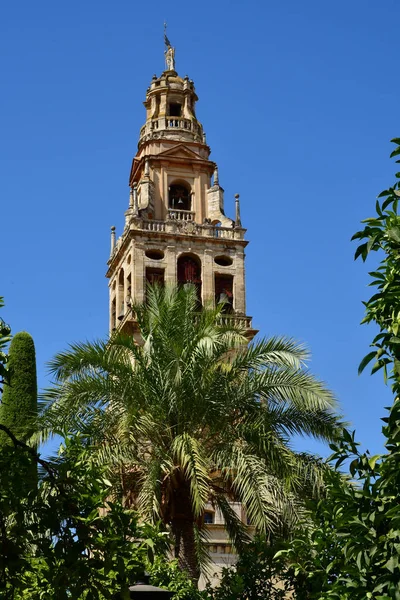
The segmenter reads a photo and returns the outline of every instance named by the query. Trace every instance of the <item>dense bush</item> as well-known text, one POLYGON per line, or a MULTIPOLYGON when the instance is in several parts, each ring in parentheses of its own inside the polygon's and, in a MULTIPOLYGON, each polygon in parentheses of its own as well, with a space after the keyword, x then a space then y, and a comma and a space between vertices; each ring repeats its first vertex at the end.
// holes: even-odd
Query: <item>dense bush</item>
POLYGON ((91 450, 83 445, 79 436, 67 437, 62 455, 50 461, 44 461, 29 447, 20 442, 9 432, 16 445, 3 447, 0 456, 0 597, 8 600, 37 599, 113 599, 116 593, 124 592, 143 575, 144 571, 154 568, 154 578, 159 581, 159 572, 163 573, 162 583, 181 593, 180 598, 190 598, 182 592, 192 589, 192 584, 172 563, 168 569, 154 566, 162 564, 161 559, 167 563, 166 555, 170 544, 168 534, 157 527, 140 522, 137 513, 124 507, 121 499, 112 496, 110 483, 101 469, 94 465, 91 459, 91 450), (41 476, 37 490, 26 492, 25 483, 20 477, 10 485, 9 469, 33 461, 40 464, 41 476))

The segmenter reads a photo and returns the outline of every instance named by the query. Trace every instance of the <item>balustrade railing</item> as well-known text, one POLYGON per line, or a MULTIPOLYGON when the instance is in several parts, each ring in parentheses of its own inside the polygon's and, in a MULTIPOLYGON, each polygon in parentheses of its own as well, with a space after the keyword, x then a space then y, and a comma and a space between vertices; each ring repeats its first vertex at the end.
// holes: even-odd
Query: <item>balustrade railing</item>
POLYGON ((234 229, 230 228, 221 227, 217 226, 213 226, 212 228, 213 232, 213 237, 215 237, 225 239, 235 239, 235 233, 234 229))
POLYGON ((233 325, 239 328, 244 329, 252 329, 252 318, 247 316, 240 316, 231 314, 229 315, 222 315, 219 317, 222 325, 229 326, 233 325))
POLYGON ((165 222, 163 221, 149 220, 142 220, 141 225, 139 228, 144 230, 158 232, 165 232, 165 222))
POLYGON ((188 119, 184 117, 178 117, 168 116, 166 117, 160 117, 147 122, 140 130, 140 138, 141 138, 155 131, 173 129, 173 130, 178 129, 194 132, 192 133, 201 135, 201 131, 197 123, 188 119))
POLYGON ((172 220, 187 221, 194 221, 195 215, 196 214, 192 211, 183 210, 175 209, 169 209, 168 212, 168 219, 172 220))
MULTIPOLYGON (((246 316, 241 316, 234 314, 224 314, 219 316, 219 323, 223 326, 231 327, 234 326, 240 329, 252 329, 252 317, 246 316)), ((122 319, 119 319, 116 325, 116 329, 123 329, 125 325, 128 321, 137 321, 137 314, 128 306, 122 319)))
POLYGON ((165 120, 165 127, 168 128, 182 128, 187 130, 191 130, 192 128, 192 123, 191 121, 181 117, 166 117, 165 120))
POLYGON ((186 211, 174 209, 169 209, 166 221, 143 219, 137 220, 132 228, 153 232, 164 232, 174 234, 196 235, 204 237, 209 237, 221 239, 243 240, 245 230, 241 228, 236 229, 231 227, 219 227, 208 224, 201 224, 195 223, 195 213, 192 211, 186 211))

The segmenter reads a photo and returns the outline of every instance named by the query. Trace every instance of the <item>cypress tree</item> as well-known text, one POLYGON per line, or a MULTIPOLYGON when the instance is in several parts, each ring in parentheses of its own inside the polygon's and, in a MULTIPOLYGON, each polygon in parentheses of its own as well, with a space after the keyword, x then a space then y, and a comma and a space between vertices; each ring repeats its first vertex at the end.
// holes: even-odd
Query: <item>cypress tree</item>
MULTIPOLYGON (((37 383, 35 347, 32 337, 26 332, 19 332, 13 338, 10 345, 8 355, 9 382, 4 385, 0 411, 0 423, 8 427, 19 440, 27 442, 35 430, 35 418, 37 414, 37 383)), ((30 462, 27 469, 26 463, 19 475, 27 478, 36 484, 37 476, 37 469, 36 464, 30 462)), ((5 432, 0 431, 0 447, 9 446, 12 442, 5 432)))

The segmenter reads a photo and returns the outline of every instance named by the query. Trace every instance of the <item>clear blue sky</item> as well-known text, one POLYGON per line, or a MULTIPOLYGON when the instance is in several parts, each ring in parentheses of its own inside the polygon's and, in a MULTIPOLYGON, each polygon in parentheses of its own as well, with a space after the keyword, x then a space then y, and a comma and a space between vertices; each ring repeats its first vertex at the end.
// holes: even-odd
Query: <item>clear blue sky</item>
MULTIPOLYGON (((109 248, 109 229, 114 223, 120 233, 128 200, 128 175, 145 115, 142 102, 153 74, 163 71, 163 20, 168 21, 168 36, 176 49, 177 71, 194 79, 199 97, 198 112, 220 172, 220 184, 225 188, 226 212, 233 216, 233 194, 241 193, 243 224, 248 228, 247 275, 248 312, 263 334, 289 334, 307 343, 313 354, 311 369, 328 383, 335 392, 360 441, 373 452, 382 450, 381 417, 391 398, 379 375, 357 377, 357 367, 373 336, 372 328, 358 325, 364 315, 361 301, 369 296, 367 269, 353 259, 352 233, 359 229, 359 221, 373 213, 376 194, 393 182, 395 167, 389 159, 391 137, 399 136, 398 28, 400 9, 398 0, 277 1, 264 1, 140 2, 92 0, 61 2, 17 0, 2 5, 0 28, 1 77, 0 114, 0 147, 1 293, 7 302, 2 314, 15 331, 28 330, 36 342, 40 386, 48 385, 45 363, 70 342, 103 336, 107 333, 108 291, 105 274, 109 248)), ((305 440, 300 447, 317 449, 315 444, 305 440)))

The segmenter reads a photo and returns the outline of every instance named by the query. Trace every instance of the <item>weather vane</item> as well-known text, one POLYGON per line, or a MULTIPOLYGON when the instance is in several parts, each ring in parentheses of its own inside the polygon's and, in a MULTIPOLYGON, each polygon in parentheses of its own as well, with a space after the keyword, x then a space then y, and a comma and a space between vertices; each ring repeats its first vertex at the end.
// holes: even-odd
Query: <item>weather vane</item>
POLYGON ((173 48, 167 36, 167 24, 164 20, 164 41, 166 48, 164 52, 165 57, 165 61, 167 70, 171 70, 174 71, 175 69, 175 48, 173 48))

